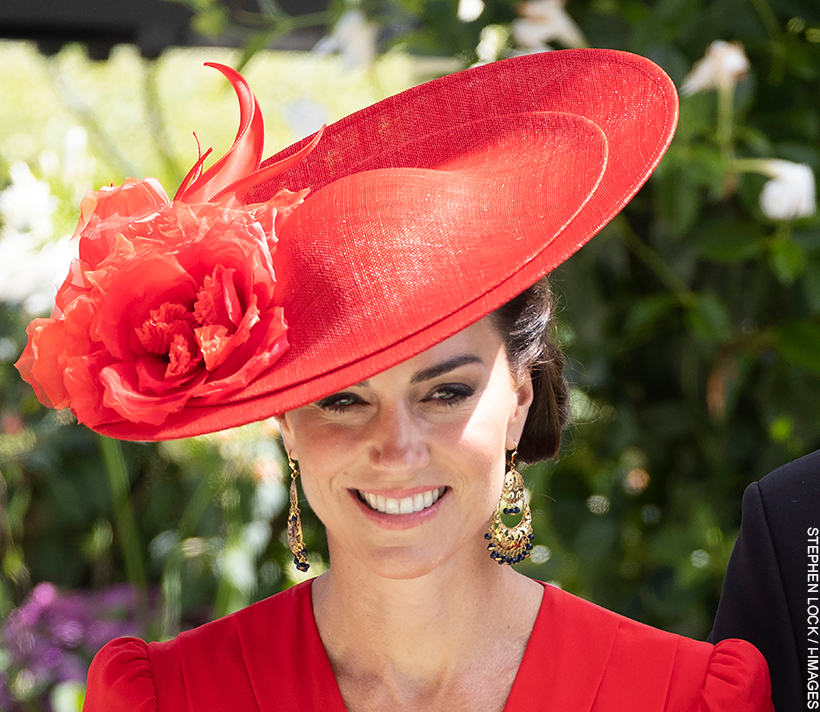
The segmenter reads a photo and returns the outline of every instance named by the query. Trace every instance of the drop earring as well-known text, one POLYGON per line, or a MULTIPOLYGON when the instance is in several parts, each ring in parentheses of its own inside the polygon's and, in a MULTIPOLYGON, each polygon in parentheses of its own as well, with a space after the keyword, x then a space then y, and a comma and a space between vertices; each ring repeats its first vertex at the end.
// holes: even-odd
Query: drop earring
POLYGON ((294 564, 299 571, 306 572, 309 568, 303 538, 296 480, 299 475, 298 463, 294 462, 288 453, 288 461, 291 471, 291 481, 289 494, 290 504, 287 525, 288 545, 294 556, 294 564))
POLYGON ((500 501, 491 519, 489 529, 485 536, 489 542, 487 547, 491 558, 501 564, 514 565, 528 557, 532 546, 533 535, 531 510, 525 497, 523 476, 516 470, 515 459, 517 452, 517 443, 510 456, 500 501), (521 519, 517 525, 509 527, 502 520, 502 514, 509 515, 521 514, 521 519))

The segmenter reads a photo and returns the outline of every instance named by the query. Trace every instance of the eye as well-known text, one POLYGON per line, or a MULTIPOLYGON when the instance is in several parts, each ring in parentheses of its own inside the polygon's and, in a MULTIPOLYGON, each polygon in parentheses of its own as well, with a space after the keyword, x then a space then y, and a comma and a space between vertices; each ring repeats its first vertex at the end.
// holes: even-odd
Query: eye
POLYGON ((459 383, 452 383, 438 386, 427 395, 424 400, 447 406, 454 406, 462 402, 474 394, 475 389, 465 384, 459 383))
POLYGON ((358 406, 365 405, 365 401, 354 393, 346 392, 341 392, 332 395, 320 400, 315 403, 322 409, 330 412, 341 413, 348 411, 358 406))

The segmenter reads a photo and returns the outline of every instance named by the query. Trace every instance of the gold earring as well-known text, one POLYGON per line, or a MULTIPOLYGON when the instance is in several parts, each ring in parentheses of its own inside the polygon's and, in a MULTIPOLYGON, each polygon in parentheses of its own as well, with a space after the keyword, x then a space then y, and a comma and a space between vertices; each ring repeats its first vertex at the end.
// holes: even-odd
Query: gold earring
POLYGON ((489 529, 485 536, 489 543, 487 547, 491 558, 501 564, 513 565, 527 558, 532 548, 533 535, 531 510, 525 497, 523 476, 515 468, 515 458, 517 454, 517 443, 510 456, 501 497, 490 523, 489 529), (509 527, 502 521, 501 514, 510 515, 522 514, 520 522, 513 527, 509 527))
POLYGON ((298 506, 298 496, 296 480, 299 475, 298 463, 294 462, 288 453, 288 462, 291 469, 291 481, 289 494, 290 500, 290 506, 287 524, 288 545, 294 556, 294 563, 299 571, 305 572, 309 569, 303 537, 300 515, 300 510, 298 506))

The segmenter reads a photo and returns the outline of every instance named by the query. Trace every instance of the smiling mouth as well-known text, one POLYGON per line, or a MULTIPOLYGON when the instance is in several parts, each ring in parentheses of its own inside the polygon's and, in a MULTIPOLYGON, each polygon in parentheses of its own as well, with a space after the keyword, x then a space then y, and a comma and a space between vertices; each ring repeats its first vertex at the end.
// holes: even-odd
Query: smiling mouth
POLYGON ((370 508, 381 513, 396 515, 413 514, 427 509, 437 502, 446 491, 447 487, 441 487, 400 499, 390 498, 366 492, 361 490, 357 490, 358 498, 370 508))

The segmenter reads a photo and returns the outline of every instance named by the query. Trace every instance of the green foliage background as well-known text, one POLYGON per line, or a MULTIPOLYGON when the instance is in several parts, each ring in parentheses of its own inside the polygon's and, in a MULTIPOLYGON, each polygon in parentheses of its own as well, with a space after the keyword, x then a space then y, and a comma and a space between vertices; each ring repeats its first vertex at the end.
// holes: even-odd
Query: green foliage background
MULTIPOLYGON (((570 360, 575 419, 559 462, 528 468, 539 548, 521 570, 648 623, 697 637, 707 635, 739 523, 741 494, 748 483, 820 444, 820 218, 774 223, 757 206, 765 176, 738 171, 737 159, 778 157, 820 168, 820 7, 811 0, 570 0, 566 7, 593 46, 624 49, 648 56, 665 68, 678 86, 712 40, 740 40, 753 68, 735 89, 731 136, 717 136, 717 94, 708 91, 682 99, 680 127, 669 152, 646 187, 602 233, 553 275, 561 307, 559 333, 570 360)), ((25 319, 16 304, 0 306, 0 336, 13 345, 0 364, 0 402, 5 430, 0 436, 0 614, 21 603, 34 581, 49 580, 66 587, 95 587, 124 579, 161 588, 166 604, 145 622, 148 636, 171 635, 183 624, 227 612, 296 581, 283 541, 285 491, 280 479, 281 453, 270 422, 231 433, 160 445, 107 443, 61 414, 43 410, 10 366, 23 346, 25 319)), ((456 19, 456 0, 403 0, 361 5, 382 28, 382 57, 373 68, 346 71, 332 58, 280 56, 265 52, 236 53, 261 101, 277 145, 293 140, 268 107, 304 92, 330 104, 331 119, 427 77, 433 63, 405 59, 403 51, 453 58, 451 69, 472 63, 483 26, 508 23, 515 17, 516 1, 488 0, 480 18, 467 24, 456 19), (311 84, 325 73, 333 86, 311 84)), ((175 51, 150 66, 124 52, 109 60, 139 67, 142 89, 120 100, 134 112, 100 116, 105 100, 65 114, 88 127, 97 161, 96 183, 121 181, 134 165, 140 174, 156 174, 170 190, 192 160, 194 145, 181 137, 233 101, 215 82, 189 102, 192 67, 175 51), (109 152, 105 138, 115 137, 129 161, 109 152), (127 139, 117 132, 121 122, 134 124, 127 139), (191 148, 183 157, 168 146, 191 148)), ((85 97, 107 81, 117 96, 128 92, 102 66, 90 67, 75 48, 54 59, 29 60, 45 75, 68 71, 85 97)), ((304 525, 316 572, 326 558, 321 525, 307 512, 304 525)), ((2 142, 0 172, 12 158, 31 159, 19 143, 2 142)), ((231 141, 233 117, 211 137, 218 155, 231 141)), ((38 101, 65 113, 65 94, 47 98, 17 97, 17 102, 38 101)), ((2 96, 0 139, 8 139, 13 110, 2 96)), ((281 19, 269 15, 270 27, 247 33, 254 51, 281 19)), ((72 220, 66 194, 58 213, 66 225, 72 220)), ((210 24, 214 32, 229 30, 224 13, 210 24)), ((213 2, 199 6, 213 20, 213 2)))

